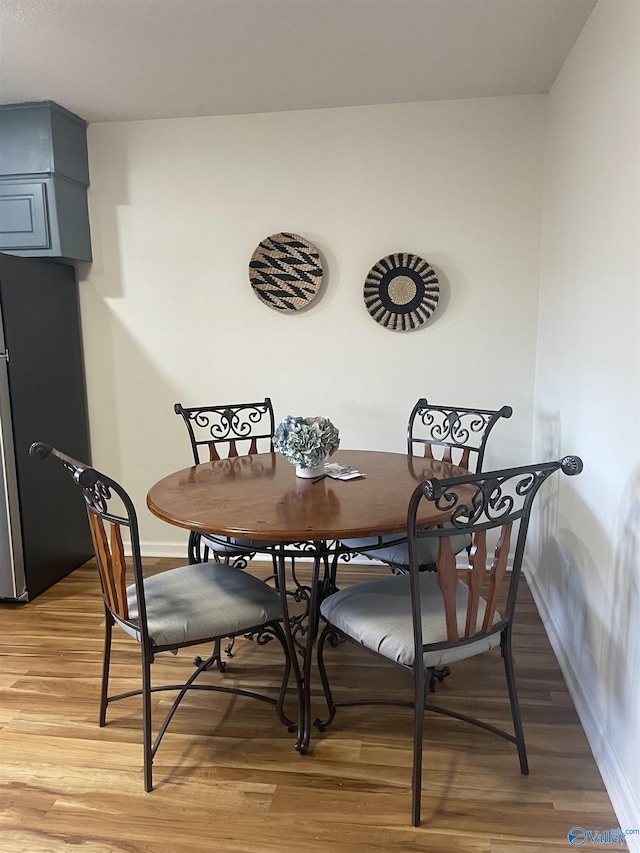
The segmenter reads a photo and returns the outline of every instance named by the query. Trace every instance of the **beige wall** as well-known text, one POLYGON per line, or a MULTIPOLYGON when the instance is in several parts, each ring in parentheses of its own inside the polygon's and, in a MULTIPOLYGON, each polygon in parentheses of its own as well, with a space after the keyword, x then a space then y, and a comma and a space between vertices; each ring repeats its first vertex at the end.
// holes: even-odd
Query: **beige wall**
MULTIPOLYGON (((640 827, 640 572, 640 122, 640 3, 600 0, 550 93, 545 185, 535 412, 534 455, 548 457, 570 451, 582 455, 586 467, 580 478, 556 480, 539 505, 538 535, 533 554, 536 569, 532 578, 536 596, 623 829, 640 827)), ((640 837, 629 838, 629 849, 640 850, 640 837)), ((576 815, 577 823, 586 827, 586 816, 576 815)))
POLYGON ((514 418, 497 426, 488 464, 509 464, 530 460, 546 97, 532 96, 227 117, 103 124, 89 127, 90 210, 95 260, 80 285, 94 463, 121 479, 141 507, 142 537, 147 553, 183 553, 185 534, 150 517, 144 508, 145 491, 158 477, 191 463, 186 433, 171 407, 272 397, 278 419, 289 413, 329 416, 341 431, 342 446, 404 451, 407 415, 419 395, 438 403, 514 408, 514 418), (367 272, 378 259, 397 250, 423 255, 438 272, 444 296, 430 325, 411 333, 394 333, 374 323, 363 305, 362 288, 367 272), (246 269, 253 250, 264 236, 283 230, 297 232, 316 244, 325 260, 326 280, 322 293, 306 311, 287 316, 266 307, 253 294, 246 269))

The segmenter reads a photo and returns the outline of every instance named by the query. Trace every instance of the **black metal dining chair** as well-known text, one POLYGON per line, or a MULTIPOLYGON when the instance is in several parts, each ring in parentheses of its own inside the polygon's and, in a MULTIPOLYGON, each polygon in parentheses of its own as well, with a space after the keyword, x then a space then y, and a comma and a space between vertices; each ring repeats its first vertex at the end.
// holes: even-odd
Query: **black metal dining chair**
POLYGON ((407 521, 409 559, 406 573, 355 584, 329 596, 321 603, 321 615, 326 623, 317 646, 318 664, 329 712, 326 718, 315 723, 322 732, 333 722, 338 707, 369 704, 398 704, 414 708, 411 824, 420 825, 424 721, 425 709, 471 723, 516 745, 522 775, 529 772, 517 692, 512 651, 512 634, 520 574, 533 501, 544 481, 557 470, 571 476, 581 473, 583 461, 572 455, 562 460, 458 477, 445 480, 427 479, 416 488, 409 503, 407 521), (499 648, 502 654, 513 726, 513 734, 486 722, 426 701, 428 687, 433 669, 499 648), (413 701, 387 700, 381 697, 335 701, 329 682, 325 656, 326 643, 334 647, 345 641, 356 644, 408 672, 413 679, 413 701), (436 509, 450 514, 449 524, 420 531, 416 521, 422 502, 432 502, 436 509), (473 545, 466 570, 459 572, 453 542, 460 535, 473 537, 473 545), (436 551, 436 572, 420 572, 422 544, 428 542, 436 551), (487 568, 488 538, 492 531, 497 538, 493 559, 487 568), (512 542, 514 546, 511 572, 508 568, 512 542))
MULTIPOLYGON (((242 455, 273 451, 273 437, 275 430, 274 414, 270 397, 266 397, 264 401, 190 407, 185 407, 178 403, 174 404, 174 410, 184 421, 190 442, 195 465, 208 461, 218 461, 224 458, 235 458, 242 455)), ((263 550, 271 544, 230 537, 224 540, 191 530, 188 545, 188 558, 190 563, 206 562, 210 552, 216 562, 233 563, 236 568, 246 568, 248 560, 254 556, 256 547, 263 550)))
POLYGON ((94 545, 105 615, 105 631, 99 725, 105 726, 108 706, 115 701, 141 695, 143 704, 144 791, 152 790, 152 769, 154 757, 169 724, 183 699, 191 690, 207 690, 254 698, 273 705, 280 721, 292 732, 297 725, 284 714, 284 699, 291 668, 291 655, 281 623, 283 613, 279 593, 253 576, 223 564, 191 564, 150 575, 143 571, 136 511, 128 493, 115 480, 43 443, 34 443, 29 452, 36 459, 56 457, 82 491, 94 545), (215 663, 223 674, 226 665, 220 661, 220 639, 239 635, 257 636, 259 646, 275 638, 282 646, 285 664, 281 685, 276 697, 221 683, 196 683, 196 679, 215 663), (142 688, 109 695, 109 676, 113 626, 118 627, 137 642, 141 650, 142 688), (170 652, 214 641, 214 654, 199 665, 183 683, 152 686, 151 665, 161 652, 170 652), (177 695, 152 741, 152 692, 175 691, 177 695), (128 582, 122 530, 129 536, 133 582, 128 582))
MULTIPOLYGON (((482 470, 488 438, 496 423, 502 418, 511 418, 513 408, 504 406, 498 410, 478 409, 435 405, 428 403, 427 398, 420 398, 414 406, 409 417, 407 432, 407 452, 409 456, 420 455, 426 458, 437 458, 476 473, 482 470)), ((375 538, 345 540, 343 545, 361 555, 385 563, 394 574, 407 572, 409 560, 407 540, 392 536, 382 536, 375 538)), ((419 564, 422 571, 435 569, 436 543, 432 540, 424 539, 419 544, 419 564)), ((470 546, 469 535, 459 534, 450 541, 455 553, 459 553, 470 546)))
MULTIPOLYGON (((274 452, 275 419, 271 399, 266 396, 263 401, 202 406, 186 408, 179 403, 174 404, 174 412, 181 416, 185 424, 191 445, 194 463, 217 462, 226 459, 234 460, 245 455, 274 452)), ((197 531, 190 531, 188 546, 188 558, 190 563, 207 562, 210 552, 215 562, 220 562, 244 570, 257 551, 272 560, 272 573, 263 580, 278 588, 278 556, 281 543, 236 537, 213 537, 197 531)), ((234 648, 234 639, 230 638, 224 649, 227 656, 231 656, 234 648)), ((292 575, 296 581, 296 560, 290 555, 289 560, 292 575)), ((194 664, 199 665, 201 660, 196 657, 194 664)))

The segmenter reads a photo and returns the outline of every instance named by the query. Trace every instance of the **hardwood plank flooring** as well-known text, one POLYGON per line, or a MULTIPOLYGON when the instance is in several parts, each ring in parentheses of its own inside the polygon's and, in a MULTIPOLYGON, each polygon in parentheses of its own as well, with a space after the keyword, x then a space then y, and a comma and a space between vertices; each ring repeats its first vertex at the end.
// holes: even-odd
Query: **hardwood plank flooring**
MULTIPOLYGON (((342 709, 325 733, 314 731, 310 754, 301 757, 293 750, 293 738, 278 721, 270 706, 244 698, 208 692, 192 693, 184 700, 156 756, 153 792, 143 793, 140 699, 124 700, 109 706, 106 728, 97 726, 102 646, 102 609, 95 566, 90 562, 27 605, 0 605, 0 850, 4 853, 59 853, 73 848, 94 853, 322 853, 392 853, 409 850, 430 853, 567 853, 567 831, 575 825, 601 831, 619 826, 528 589, 523 581, 513 642, 531 775, 521 776, 514 746, 492 735, 439 715, 426 716, 422 826, 414 830, 410 824, 411 710, 389 706, 342 709)), ((497 652, 456 664, 450 677, 438 686, 435 701, 506 727, 510 718, 501 660, 497 652)), ((411 684, 406 674, 349 645, 326 653, 336 699, 362 694, 411 698, 411 684)), ((240 638, 225 673, 209 672, 204 679, 276 691, 282 663, 275 642, 264 647, 240 638)), ((112 656, 112 687, 124 690, 138 687, 140 666, 137 645, 118 630, 112 656)), ((199 649, 161 656, 153 666, 154 684, 184 677, 199 649)), ((341 585, 386 571, 373 566, 342 568, 341 585)), ((314 716, 325 713, 318 679, 314 679, 314 716)), ((165 570, 179 561, 145 560, 148 571, 165 570)), ((155 694, 154 709, 166 709, 173 694, 155 694)), ((269 574, 269 565, 255 561, 250 570, 260 577, 269 574)))

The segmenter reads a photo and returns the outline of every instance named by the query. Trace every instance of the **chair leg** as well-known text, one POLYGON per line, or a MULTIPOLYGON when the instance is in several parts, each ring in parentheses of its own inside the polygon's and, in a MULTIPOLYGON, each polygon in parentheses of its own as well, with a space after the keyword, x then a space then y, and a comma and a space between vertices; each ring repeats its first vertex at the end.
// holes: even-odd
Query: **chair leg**
POLYGON ((152 791, 152 765, 153 761, 152 742, 152 720, 151 697, 151 655, 147 649, 142 648, 142 686, 143 708, 143 753, 144 787, 146 793, 152 791))
POLYGON ((105 605, 105 629, 103 659, 100 706, 99 713, 99 726, 102 727, 106 725, 106 713, 108 701, 108 688, 112 634, 112 629, 114 624, 114 620, 108 608, 105 605))
MULTIPOLYGON (((215 663, 219 672, 224 672, 226 669, 226 662, 222 661, 221 656, 221 640, 217 638, 214 642, 212 653, 210 657, 204 662, 200 654, 193 659, 193 665, 205 671, 211 668, 211 666, 215 663)), ((231 650, 234 638, 230 638, 229 645, 225 650, 228 656, 231 656, 231 650)))
MULTIPOLYGON (((304 717, 304 693, 302 677, 295 644, 292 632, 292 627, 288 609, 286 582, 286 558, 279 548, 274 553, 274 566, 278 583, 278 588, 282 602, 283 622, 282 626, 278 625, 278 630, 284 641, 284 648, 287 661, 287 670, 285 674, 288 683, 289 673, 288 668, 293 669, 296 686, 297 702, 297 723, 293 726, 293 731, 297 730, 295 748, 298 749, 302 736, 301 728, 304 717)), ((281 701, 284 702, 284 691, 287 686, 283 683, 281 691, 281 701)))
POLYGON ((432 669, 428 688, 430 693, 435 693, 436 682, 441 682, 452 673, 448 666, 444 666, 442 667, 436 667, 432 669))
POLYGON ((328 708, 329 715, 324 721, 318 718, 314 721, 314 725, 322 732, 330 725, 335 717, 336 710, 328 680, 324 660, 324 649, 325 643, 329 636, 335 638, 339 637, 331 628, 329 624, 326 623, 317 645, 317 659, 318 669, 322 684, 326 703, 328 708))
MULTIPOLYGON (((412 787, 412 825, 416 827, 420 824, 422 786, 422 764, 425 697, 425 673, 424 666, 415 663, 414 668, 414 727, 413 750, 412 787)), ((432 675, 431 667, 426 672, 426 677, 430 682, 432 675)))
POLYGON ((325 576, 322 593, 323 598, 335 593, 340 589, 337 586, 337 577, 341 554, 339 548, 332 557, 330 565, 325 572, 325 576))
POLYGON ((201 562, 200 547, 200 541, 201 539, 200 534, 194 531, 190 531, 188 542, 188 561, 190 565, 196 564, 201 562))
MULTIPOLYGON (((195 531, 190 531, 189 535, 187 552, 189 565, 208 562, 209 554, 209 549, 206 545, 202 547, 201 534, 195 531)), ((220 562, 218 555, 214 552, 213 554, 215 562, 220 562)))
MULTIPOLYGON (((277 623, 273 623, 273 632, 276 637, 282 646, 285 658, 285 667, 279 695, 276 706, 276 711, 279 719, 287 728, 289 732, 294 732, 297 728, 297 724, 284 714, 284 706, 288 684, 292 667, 292 662, 291 655, 296 653, 292 643, 290 649, 284 629, 277 623)), ((296 680, 296 692, 298 697, 300 697, 302 690, 299 668, 294 668, 294 672, 296 680)))
POLYGON ((521 772, 524 775, 528 775, 529 771, 524 735, 518 698, 516 684, 511 644, 511 632, 506 628, 501 637, 501 648, 504 664, 515 735, 521 772))
MULTIPOLYGON (((274 584, 274 589, 279 590, 280 583, 279 585, 278 569, 278 556, 276 552, 272 553, 273 576, 274 584)), ((270 577, 266 579, 266 583, 272 578, 270 577)))

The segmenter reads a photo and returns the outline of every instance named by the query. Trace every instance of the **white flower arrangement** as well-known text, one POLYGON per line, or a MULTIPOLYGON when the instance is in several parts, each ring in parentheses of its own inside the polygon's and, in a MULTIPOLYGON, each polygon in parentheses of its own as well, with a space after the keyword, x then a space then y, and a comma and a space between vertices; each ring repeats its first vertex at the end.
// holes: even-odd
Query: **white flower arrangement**
POLYGON ((322 417, 301 417, 287 416, 280 423, 276 429, 273 441, 275 449, 281 453, 287 460, 299 468, 313 469, 324 463, 325 459, 332 455, 339 445, 339 432, 329 419, 322 417))

